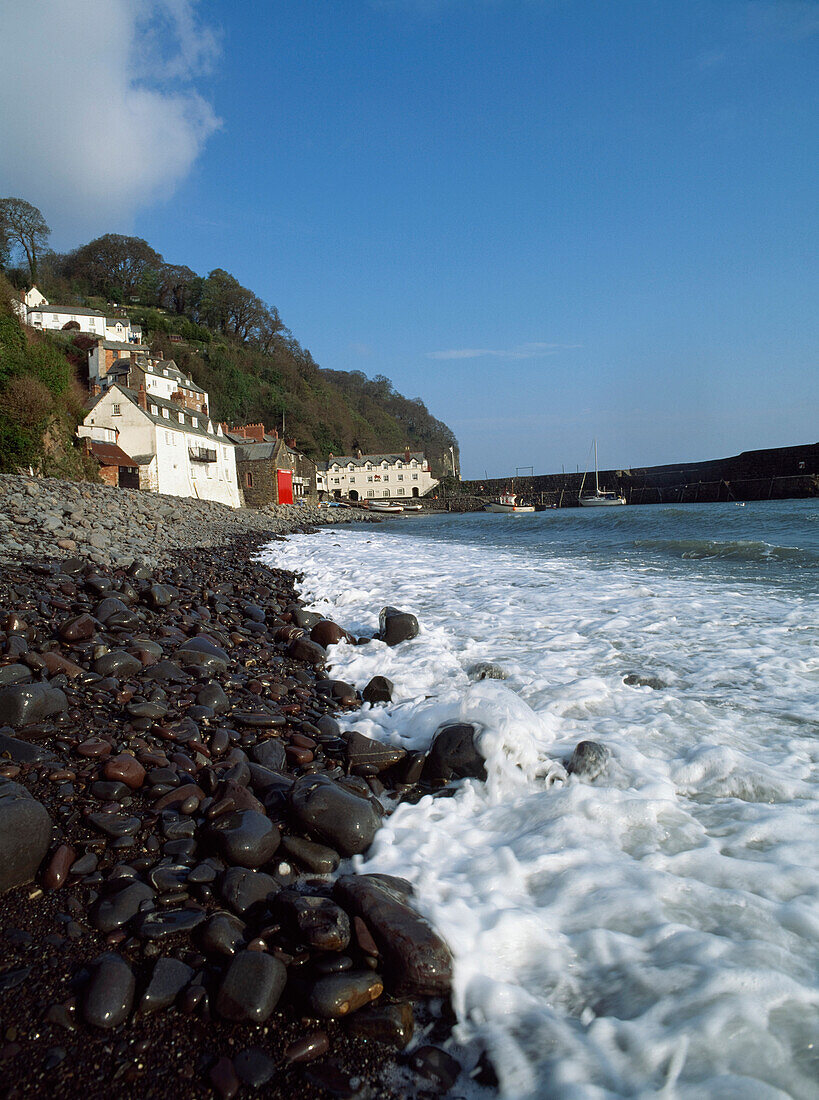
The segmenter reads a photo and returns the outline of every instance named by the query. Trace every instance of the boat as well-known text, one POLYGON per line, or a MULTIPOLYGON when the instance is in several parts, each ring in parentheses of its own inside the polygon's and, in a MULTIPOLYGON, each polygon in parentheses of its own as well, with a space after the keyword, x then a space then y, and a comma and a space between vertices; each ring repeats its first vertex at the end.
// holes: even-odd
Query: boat
POLYGON ((409 511, 418 512, 423 511, 423 506, 419 503, 406 503, 402 505, 404 512, 409 511))
POLYGON ((626 505, 626 500, 622 493, 609 490, 601 490, 599 486, 597 451, 597 443, 595 438, 594 443, 595 485, 595 491, 584 494, 583 489, 586 475, 585 471, 578 498, 579 504, 584 507, 602 507, 626 505))
POLYGON ((402 513, 404 510, 403 505, 388 501, 381 502, 375 501, 369 501, 368 506, 370 511, 393 514, 402 513))
POLYGON ((525 512, 532 513, 536 510, 534 505, 518 504, 516 494, 512 492, 507 492, 499 496, 498 501, 492 501, 486 505, 484 509, 486 512, 501 513, 521 513, 525 512))

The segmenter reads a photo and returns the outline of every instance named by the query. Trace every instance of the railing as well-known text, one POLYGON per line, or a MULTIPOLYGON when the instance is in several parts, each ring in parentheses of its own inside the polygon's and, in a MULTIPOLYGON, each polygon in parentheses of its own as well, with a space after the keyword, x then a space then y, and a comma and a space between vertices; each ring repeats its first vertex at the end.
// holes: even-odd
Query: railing
POLYGON ((202 462, 215 462, 217 459, 217 453, 215 449, 199 448, 190 447, 189 450, 189 457, 191 461, 202 462))

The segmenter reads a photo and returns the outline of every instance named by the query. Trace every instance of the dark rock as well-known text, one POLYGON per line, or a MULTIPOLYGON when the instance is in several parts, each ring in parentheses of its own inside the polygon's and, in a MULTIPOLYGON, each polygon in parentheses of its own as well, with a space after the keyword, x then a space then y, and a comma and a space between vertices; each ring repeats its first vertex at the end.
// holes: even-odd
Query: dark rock
POLYGON ((406 752, 403 748, 391 746, 367 737, 357 731, 353 731, 348 735, 346 753, 348 762, 351 768, 367 768, 379 772, 395 764, 405 756, 406 752))
POLYGON ((64 622, 58 627, 58 634, 63 640, 71 642, 86 640, 90 638, 95 634, 99 624, 88 613, 83 613, 64 622))
POLYGON ((142 823, 140 818, 116 813, 92 813, 87 815, 87 821, 99 831, 113 838, 119 838, 125 836, 133 836, 140 830, 142 823))
POLYGON ((238 917, 231 913, 217 911, 210 916, 199 934, 199 941, 206 952, 226 956, 232 956, 245 942, 245 925, 238 917))
POLYGON ((340 856, 335 850, 324 845, 298 837, 283 836, 280 851, 297 861, 309 870, 317 874, 329 874, 335 871, 340 863, 340 856))
POLYGON ((276 899, 277 908, 283 915, 300 941, 317 950, 338 952, 344 950, 350 942, 351 933, 349 916, 341 908, 330 899, 326 897, 299 894, 292 890, 282 890, 276 899))
POLYGON ((105 1029, 117 1027, 127 1019, 133 1003, 135 988, 135 978, 128 963, 120 956, 115 954, 105 954, 98 958, 93 965, 92 975, 86 993, 83 1012, 86 1022, 94 1026, 105 1029))
POLYGON ((45 747, 20 740, 4 732, 0 732, 0 755, 6 759, 19 763, 34 763, 56 759, 55 754, 45 747))
POLYGON ((458 723, 443 726, 436 732, 422 772, 422 781, 435 785, 442 785, 451 780, 470 777, 486 780, 485 761, 476 748, 474 740, 475 728, 470 724, 458 723))
POLYGON ((490 662, 479 662, 474 664, 467 669, 467 674, 470 680, 477 681, 488 679, 505 680, 509 676, 503 668, 490 662))
POLYGON ((377 999, 383 991, 383 983, 380 976, 371 971, 346 971, 339 973, 326 975, 318 979, 313 985, 308 996, 309 1008, 315 1015, 326 1018, 339 1018, 349 1014, 377 999))
POLYGON ((142 764, 133 756, 127 753, 122 753, 116 756, 109 757, 103 767, 103 774, 107 780, 121 782, 131 789, 139 789, 143 784, 145 779, 146 771, 142 764))
POLYGON ((187 932, 197 927, 206 919, 207 914, 204 910, 189 908, 153 911, 137 915, 132 924, 135 932, 141 939, 152 940, 159 939, 182 932, 187 932))
POLYGON ((67 844, 61 844, 55 851, 43 875, 43 884, 45 888, 52 891, 60 888, 65 881, 76 855, 74 848, 67 844))
POLYGON ((267 710, 251 711, 240 710, 233 712, 232 717, 238 724, 251 728, 266 729, 282 727, 286 725, 286 717, 282 714, 277 714, 267 710))
POLYGON ((660 690, 668 686, 664 681, 657 677, 637 674, 629 674, 624 677, 623 683, 628 686, 645 686, 656 690, 660 690))
POLYGON ((597 778, 607 767, 611 754, 606 746, 594 741, 581 741, 575 748, 566 766, 567 773, 582 776, 590 780, 597 778))
POLYGON ((410 1064, 414 1071, 420 1075, 435 1082, 441 1090, 448 1091, 453 1087, 461 1071, 461 1066, 456 1060, 444 1051, 434 1046, 427 1045, 417 1048, 410 1057, 410 1064))
POLYGON ((0 725, 8 725, 15 729, 40 722, 53 715, 64 712, 68 706, 66 696, 62 690, 45 684, 32 683, 11 685, 0 690, 0 725))
POLYGON ((243 867, 231 867, 224 874, 220 888, 221 897, 235 913, 243 914, 253 907, 265 902, 279 892, 279 886, 275 879, 263 872, 256 871, 243 867))
POLYGON ((272 738, 257 743, 249 751, 250 758, 256 763, 275 772, 280 772, 285 766, 285 749, 281 742, 272 738))
POLYGON ((229 698, 221 686, 218 682, 213 681, 204 685, 200 690, 197 696, 197 701, 200 706, 205 706, 210 708, 217 714, 227 712, 230 708, 230 702, 229 698))
POLYGON ((94 671, 103 677, 111 676, 123 679, 127 679, 142 671, 142 662, 130 653, 124 650, 114 650, 98 658, 94 663, 94 671))
POLYGON ((45 807, 23 787, 7 779, 0 778, 0 894, 14 887, 32 881, 48 850, 51 837, 51 820, 45 807))
POLYGON ((276 1064, 266 1053, 258 1048, 248 1048, 239 1052, 233 1061, 235 1070, 241 1082, 251 1088, 258 1089, 271 1080, 275 1071, 276 1064))
POLYGON ((269 1017, 275 1008, 287 981, 287 970, 278 959, 259 951, 242 951, 234 957, 221 984, 216 1001, 216 1010, 223 1018, 236 1022, 262 1023, 269 1017))
POLYGON ((122 927, 135 916, 146 902, 153 902, 155 892, 144 882, 132 882, 114 893, 106 896, 99 901, 92 913, 92 924, 101 933, 106 934, 122 927))
POLYGON ((330 619, 322 619, 310 629, 310 639, 325 648, 330 645, 337 644, 343 640, 352 643, 354 640, 351 634, 330 619))
POLYGON ((287 1063, 302 1063, 311 1061, 329 1051, 329 1039, 326 1033, 322 1031, 315 1031, 290 1043, 285 1050, 284 1055, 287 1063))
POLYGON ((292 620, 295 625, 303 629, 311 630, 320 622, 324 621, 322 616, 314 612, 310 612, 303 608, 298 606, 291 607, 292 620))
POLYGON ((158 959, 154 967, 149 984, 140 1001, 138 1011, 140 1015, 147 1015, 171 1006, 179 993, 187 986, 194 974, 194 969, 175 958, 163 957, 158 959))
POLYGON ((293 786, 290 798, 293 815, 301 826, 345 856, 363 853, 370 845, 380 824, 380 816, 368 800, 357 796, 327 777, 319 774, 301 776, 293 786))
POLYGON ((294 660, 301 661, 314 666, 319 666, 325 663, 327 654, 325 648, 317 643, 307 638, 302 637, 291 640, 287 652, 289 657, 294 660))
POLYGON ((334 894, 347 911, 363 918, 379 949, 387 979, 395 992, 431 995, 446 994, 452 985, 452 957, 447 945, 422 916, 409 905, 404 890, 395 886, 387 876, 354 875, 340 877, 335 884, 334 894))
POLYGON ((414 1031, 414 1017, 411 1003, 400 1003, 367 1007, 351 1017, 347 1026, 348 1032, 355 1036, 384 1043, 402 1049, 411 1041, 414 1031))
POLYGON ((277 827, 264 815, 252 810, 242 810, 218 819, 210 825, 210 830, 222 854, 228 862, 244 867, 258 868, 268 861, 278 848, 280 841, 280 833, 277 827))
POLYGON ((386 677, 378 675, 371 678, 363 690, 362 695, 364 701, 371 704, 384 703, 388 703, 391 701, 394 684, 386 677))
POLYGON ((160 660, 157 664, 145 671, 144 678, 148 680, 170 683, 187 683, 192 677, 177 664, 169 660, 160 660))
POLYGON ((419 625, 417 619, 413 614, 401 611, 393 607, 387 606, 380 611, 379 618, 379 632, 378 637, 389 646, 394 646, 405 640, 411 639, 417 636, 419 632, 419 625))
POLYGON ((240 1082, 231 1059, 223 1057, 217 1060, 209 1071, 210 1080, 216 1094, 224 1100, 232 1100, 239 1090, 240 1082))
POLYGON ((31 681, 32 677, 32 670, 25 665, 16 663, 0 667, 0 688, 31 681))
POLYGON ((228 654, 211 639, 206 635, 199 635, 187 640, 179 647, 174 655, 179 664, 186 668, 191 667, 200 668, 213 672, 226 672, 230 661, 228 654))

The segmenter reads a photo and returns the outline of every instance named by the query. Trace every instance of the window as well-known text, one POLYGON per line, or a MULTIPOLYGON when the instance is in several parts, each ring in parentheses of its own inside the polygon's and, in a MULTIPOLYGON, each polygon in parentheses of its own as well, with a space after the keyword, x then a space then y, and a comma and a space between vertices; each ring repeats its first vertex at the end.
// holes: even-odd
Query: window
POLYGON ((199 423, 198 418, 194 417, 193 419, 192 417, 192 425, 195 429, 199 427, 199 423))
POLYGON ((167 430, 165 433, 165 439, 166 443, 172 445, 173 439, 173 434, 167 430))
POLYGON ((114 403, 112 406, 112 415, 117 416, 121 416, 121 405, 118 403, 114 403))
POLYGON ((333 484, 338 484, 340 483, 340 479, 338 478, 333 478, 332 481, 333 484))
POLYGON ((245 472, 245 484, 247 488, 253 488, 253 475, 249 472, 245 472))
POLYGON ((366 470, 370 470, 372 469, 372 465, 369 461, 365 463, 365 468, 366 470))
POLYGON ((414 480, 418 480, 418 476, 420 476, 416 473, 413 473, 412 475, 412 479, 414 480))
POLYGON ((368 496, 370 498, 374 496, 374 491, 372 490, 367 490, 367 498, 368 496))
POLYGON ((349 482, 351 485, 355 484, 355 477, 351 476, 349 478, 349 482))
POLYGON ((371 475, 367 477, 367 481, 369 482, 373 482, 373 476, 371 475))
POLYGON ((169 419, 170 417, 170 413, 168 409, 163 407, 162 412, 162 414, 164 418, 169 419))
POLYGON ((184 424, 184 414, 180 412, 180 413, 177 414, 178 422, 184 424))
POLYGON ((398 474, 397 476, 397 480, 400 482, 401 482, 405 479, 404 478, 403 474, 398 474))
POLYGON ((403 495, 405 494, 405 490, 402 486, 397 489, 397 495, 403 495))
POLYGON ((382 495, 385 497, 389 497, 390 493, 389 489, 384 489, 382 495))
POLYGON ((389 481, 389 475, 387 474, 385 474, 383 478, 384 483, 389 481))
POLYGON ((151 404, 150 406, 150 410, 151 414, 156 415, 158 415, 158 408, 155 404, 151 404))

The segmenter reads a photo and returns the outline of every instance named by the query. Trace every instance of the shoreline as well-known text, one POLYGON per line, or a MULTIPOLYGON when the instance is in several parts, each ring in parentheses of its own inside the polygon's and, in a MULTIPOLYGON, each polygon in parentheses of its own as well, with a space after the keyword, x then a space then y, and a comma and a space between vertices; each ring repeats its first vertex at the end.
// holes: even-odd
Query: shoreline
MULTIPOLYGON (((446 995, 446 945, 432 942, 441 974, 412 988, 412 949, 393 951, 388 932, 331 883, 345 837, 333 848, 323 827, 295 809, 294 788, 312 775, 325 776, 358 829, 378 828, 378 793, 407 785, 398 763, 374 766, 333 719, 361 705, 355 688, 324 676, 324 652, 294 591, 295 575, 263 565, 255 557, 260 546, 288 532, 315 529, 302 513, 256 517, 221 545, 202 546, 200 504, 148 565, 144 560, 152 508, 103 549, 90 540, 95 527, 77 527, 78 500, 89 524, 120 491, 100 489, 100 501, 81 484, 4 477, 6 531, 0 530, 4 567, 0 588, 0 823, 7 888, 10 858, 19 877, 0 899, 2 1060, 9 1098, 47 1090, 57 1097, 107 1095, 113 1080, 121 1097, 246 1095, 268 1075, 263 1094, 384 1098, 443 1094, 460 1066, 432 1044, 447 1039, 452 1022, 446 995), (286 978, 280 1003, 226 1008, 228 972, 239 957, 248 968, 244 989, 269 985, 260 956, 286 978), (75 526, 77 554, 56 545, 65 535, 49 528, 46 486, 61 494, 63 514, 75 526), (5 538, 10 522, 41 550, 32 560, 5 538), (402 1055, 414 1022, 426 1045, 402 1055), (322 915, 315 921, 299 905, 306 894, 322 915), (20 786, 47 812, 48 825, 41 821, 20 786), (352 1010, 337 1012, 341 988, 352 1010), (199 531, 199 545, 178 546, 199 531)), ((417 915, 400 893, 387 902, 404 922, 417 915)), ((324 620, 323 639, 342 629, 324 620)), ((156 498, 157 511, 175 498, 156 498)))

